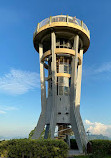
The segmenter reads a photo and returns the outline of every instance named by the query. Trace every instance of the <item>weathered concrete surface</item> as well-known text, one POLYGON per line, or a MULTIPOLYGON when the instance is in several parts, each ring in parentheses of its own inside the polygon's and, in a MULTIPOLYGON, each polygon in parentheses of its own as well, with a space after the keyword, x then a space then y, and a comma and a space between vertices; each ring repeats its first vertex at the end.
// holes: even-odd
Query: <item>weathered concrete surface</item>
POLYGON ((69 150, 68 153, 68 158, 72 158, 73 157, 74 158, 74 156, 79 155, 86 155, 84 154, 79 152, 79 150, 69 150))

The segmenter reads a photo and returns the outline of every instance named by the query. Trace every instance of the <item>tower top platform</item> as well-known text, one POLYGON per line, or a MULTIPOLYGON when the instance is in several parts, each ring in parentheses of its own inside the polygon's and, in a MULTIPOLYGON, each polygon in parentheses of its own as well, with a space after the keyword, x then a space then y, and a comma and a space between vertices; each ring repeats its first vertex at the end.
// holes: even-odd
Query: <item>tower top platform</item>
POLYGON ((90 43, 90 32, 87 27, 85 23, 82 23, 84 22, 80 20, 75 17, 73 17, 66 15, 56 15, 58 16, 53 16, 45 19, 39 23, 38 24, 33 36, 33 41, 35 49, 39 52, 39 43, 42 43, 44 39, 50 38, 50 33, 53 29, 57 35, 63 38, 65 38, 63 37, 70 39, 74 37, 74 35, 76 35, 78 34, 83 43, 84 54, 86 52, 89 47, 90 43))

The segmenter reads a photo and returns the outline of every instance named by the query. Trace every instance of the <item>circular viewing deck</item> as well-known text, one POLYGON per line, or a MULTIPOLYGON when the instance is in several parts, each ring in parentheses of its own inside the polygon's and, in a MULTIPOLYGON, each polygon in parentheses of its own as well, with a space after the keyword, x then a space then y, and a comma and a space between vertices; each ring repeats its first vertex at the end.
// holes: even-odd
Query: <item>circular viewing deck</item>
POLYGON ((38 44, 47 33, 48 35, 49 30, 53 28, 54 28, 57 32, 60 27, 63 31, 64 29, 65 27, 68 33, 69 31, 69 35, 71 31, 72 32, 75 34, 78 34, 81 38, 83 42, 84 48, 84 52, 86 52, 89 46, 90 42, 90 32, 87 27, 85 23, 84 22, 80 20, 75 17, 73 17, 66 15, 56 15, 58 16, 53 16, 45 19, 39 23, 38 24, 33 36, 33 40, 35 49, 38 51, 38 46, 37 46, 38 44))

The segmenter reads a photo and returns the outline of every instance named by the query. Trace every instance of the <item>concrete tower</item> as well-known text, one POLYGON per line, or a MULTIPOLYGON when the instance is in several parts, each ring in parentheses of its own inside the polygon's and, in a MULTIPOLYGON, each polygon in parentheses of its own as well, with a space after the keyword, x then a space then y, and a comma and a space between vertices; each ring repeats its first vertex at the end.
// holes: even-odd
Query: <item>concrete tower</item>
POLYGON ((35 132, 32 138, 37 140, 46 125, 45 136, 46 140, 49 136, 54 139, 55 127, 58 126, 58 138, 62 132, 62 134, 66 133, 68 134, 71 128, 74 133, 78 147, 80 152, 83 152, 83 149, 87 147, 87 142, 88 142, 82 120, 80 114, 80 105, 81 83, 82 71, 83 55, 87 50, 89 46, 90 42, 90 34, 88 29, 86 25, 81 21, 75 17, 68 16, 64 15, 52 16, 54 17, 47 18, 39 23, 38 23, 36 31, 34 33, 33 40, 34 46, 37 52, 39 52, 40 64, 40 69, 41 91, 41 105, 42 109, 36 128, 35 132))

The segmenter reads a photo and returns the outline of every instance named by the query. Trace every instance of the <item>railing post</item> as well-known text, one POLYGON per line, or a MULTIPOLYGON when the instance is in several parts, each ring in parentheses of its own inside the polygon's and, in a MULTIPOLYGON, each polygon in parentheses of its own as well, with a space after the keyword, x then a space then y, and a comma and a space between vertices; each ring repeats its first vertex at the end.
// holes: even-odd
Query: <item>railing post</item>
POLYGON ((51 24, 52 20, 52 19, 51 15, 49 19, 49 24, 51 24))
POLYGON ((68 14, 66 18, 67 23, 68 25, 68 14))
POLYGON ((90 30, 88 30, 89 35, 90 37, 90 30))
POLYGON ((40 24, 39 26, 39 22, 37 25, 37 33, 39 29, 40 24))
POLYGON ((73 23, 76 23, 76 17, 77 16, 73 17, 73 23))
POLYGON ((83 21, 81 21, 81 27, 83 27, 83 21))

